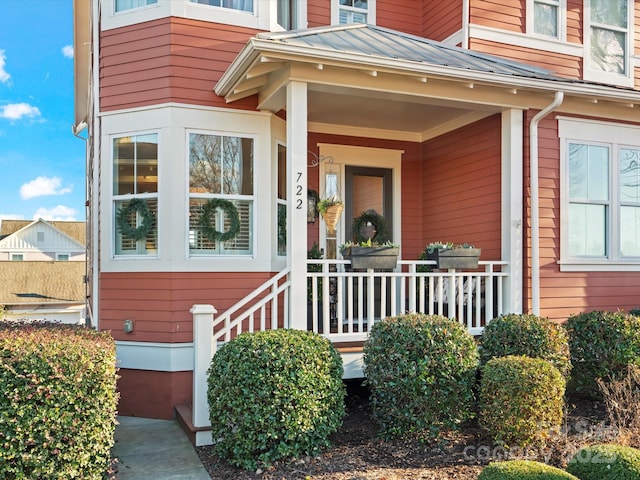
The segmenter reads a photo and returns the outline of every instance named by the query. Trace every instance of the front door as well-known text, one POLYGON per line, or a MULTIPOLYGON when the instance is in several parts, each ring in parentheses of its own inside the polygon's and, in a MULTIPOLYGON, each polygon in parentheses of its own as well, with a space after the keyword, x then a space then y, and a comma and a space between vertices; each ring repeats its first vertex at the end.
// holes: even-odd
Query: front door
MULTIPOLYGON (((361 214, 374 212, 384 218, 386 231, 389 235, 389 240, 393 241, 392 235, 393 229, 393 197, 392 170, 385 168, 376 168, 361 166, 354 166, 346 165, 345 170, 345 224, 344 241, 356 241, 356 236, 354 230, 354 222, 361 214)), ((360 236, 373 233, 364 231, 361 229, 360 236)))

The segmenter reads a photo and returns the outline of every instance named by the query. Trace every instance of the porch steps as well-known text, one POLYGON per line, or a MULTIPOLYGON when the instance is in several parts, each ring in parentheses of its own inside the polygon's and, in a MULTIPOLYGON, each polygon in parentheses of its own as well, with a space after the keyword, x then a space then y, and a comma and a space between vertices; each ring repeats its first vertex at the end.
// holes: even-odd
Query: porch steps
MULTIPOLYGON (((211 427, 195 427, 192 422, 192 403, 184 403, 174 406, 177 421, 185 433, 189 441, 195 446, 211 444, 211 427)), ((339 343, 334 343, 334 345, 343 358, 344 370, 345 368, 343 379, 363 378, 361 363, 362 361, 363 342, 341 342, 339 343)))

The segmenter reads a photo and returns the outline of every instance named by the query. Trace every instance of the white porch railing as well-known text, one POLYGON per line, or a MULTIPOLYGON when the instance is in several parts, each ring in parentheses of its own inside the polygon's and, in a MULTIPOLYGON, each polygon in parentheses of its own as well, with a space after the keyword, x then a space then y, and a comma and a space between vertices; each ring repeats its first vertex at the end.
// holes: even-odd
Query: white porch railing
POLYGON ((466 326, 471 334, 480 335, 486 323, 504 311, 503 284, 508 274, 501 269, 507 262, 480 262, 480 267, 484 267, 484 271, 419 271, 421 267, 435 266, 434 261, 399 261, 397 271, 347 271, 350 262, 337 260, 308 260, 308 265, 315 264, 323 271, 308 273, 310 305, 318 306, 308 310, 308 328, 336 342, 365 340, 370 327, 382 318, 412 312, 443 315, 457 319, 466 326))
MULTIPOLYGON (((465 325, 472 334, 479 335, 488 321, 503 312, 505 283, 508 275, 503 269, 507 262, 480 262, 481 271, 419 271, 421 266, 434 266, 433 261, 399 261, 396 271, 382 272, 370 270, 354 272, 348 270, 351 262, 339 260, 309 260, 307 265, 320 264, 321 272, 309 272, 307 276, 309 299, 307 317, 307 328, 322 335, 335 342, 364 341, 374 323, 387 316, 410 312, 446 315, 457 319, 465 325)), ((197 428, 209 426, 209 415, 206 395, 207 387, 206 372, 219 344, 226 342, 240 333, 282 328, 289 328, 291 315, 305 315, 305 312, 289 312, 289 269, 274 276, 235 305, 214 319, 215 309, 212 305, 194 305, 192 309, 194 338, 193 413, 193 425, 197 428)), ((204 435, 196 435, 196 445, 211 443, 210 434, 198 431, 204 435)))

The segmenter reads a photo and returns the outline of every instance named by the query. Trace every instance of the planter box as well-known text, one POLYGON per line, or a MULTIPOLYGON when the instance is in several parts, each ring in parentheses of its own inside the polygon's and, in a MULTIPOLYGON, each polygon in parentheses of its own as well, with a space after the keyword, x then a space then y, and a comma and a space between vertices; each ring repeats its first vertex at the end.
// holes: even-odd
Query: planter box
POLYGON ((399 253, 399 247, 350 247, 345 249, 341 252, 345 260, 351 260, 351 267, 354 269, 394 269, 397 264, 397 260, 399 253))
POLYGON ((431 253, 427 252, 427 259, 430 260, 436 261, 438 269, 477 269, 479 258, 482 250, 478 248, 462 248, 450 249, 444 248, 442 249, 438 249, 431 253))

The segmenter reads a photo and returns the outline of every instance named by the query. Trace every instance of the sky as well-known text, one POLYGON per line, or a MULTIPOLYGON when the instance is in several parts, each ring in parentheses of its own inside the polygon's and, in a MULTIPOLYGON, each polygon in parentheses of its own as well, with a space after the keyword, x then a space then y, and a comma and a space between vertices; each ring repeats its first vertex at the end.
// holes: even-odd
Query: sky
POLYGON ((85 220, 85 141, 72 135, 74 119, 73 38, 73 9, 71 0, 0 0, 0 219, 85 220))

